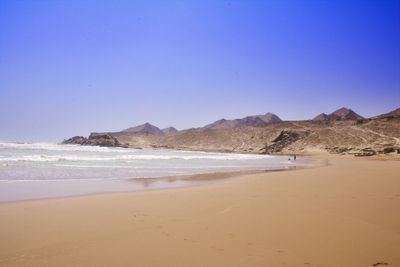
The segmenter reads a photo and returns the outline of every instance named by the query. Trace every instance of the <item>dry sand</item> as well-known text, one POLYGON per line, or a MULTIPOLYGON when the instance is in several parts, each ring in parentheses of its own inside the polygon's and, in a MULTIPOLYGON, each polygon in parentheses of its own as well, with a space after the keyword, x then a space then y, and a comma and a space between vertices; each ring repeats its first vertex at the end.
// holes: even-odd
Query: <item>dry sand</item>
POLYGON ((400 162, 370 160, 347 157, 328 157, 329 166, 291 171, 245 175, 240 178, 194 187, 142 192, 105 194, 57 199, 26 201, 0 204, 0 266, 253 266, 371 266, 378 263, 382 266, 400 266, 400 162))

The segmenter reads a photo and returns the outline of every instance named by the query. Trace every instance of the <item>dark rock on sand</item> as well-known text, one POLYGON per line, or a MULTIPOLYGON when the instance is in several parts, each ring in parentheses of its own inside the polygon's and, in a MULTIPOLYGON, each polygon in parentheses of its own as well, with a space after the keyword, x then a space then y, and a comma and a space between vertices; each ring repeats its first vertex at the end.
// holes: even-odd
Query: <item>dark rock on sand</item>
POLYGON ((365 148, 361 150, 361 152, 355 154, 356 157, 358 157, 373 156, 377 154, 377 152, 376 151, 370 148, 365 148))
POLYGON ((384 147, 383 153, 386 154, 394 152, 396 152, 397 149, 393 147, 386 147, 385 149, 384 147))

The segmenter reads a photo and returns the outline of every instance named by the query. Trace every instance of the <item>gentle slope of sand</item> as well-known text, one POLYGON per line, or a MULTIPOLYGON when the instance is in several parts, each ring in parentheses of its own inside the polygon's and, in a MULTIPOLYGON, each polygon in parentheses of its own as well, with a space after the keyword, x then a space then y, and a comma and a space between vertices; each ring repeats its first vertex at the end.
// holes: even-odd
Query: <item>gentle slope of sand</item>
POLYGON ((344 157, 329 157, 330 166, 293 171, 252 174, 240 178, 197 187, 141 192, 107 194, 68 198, 30 201, 0 204, 0 266, 252 266, 371 266, 379 262, 400 267, 400 161, 378 161, 344 157))

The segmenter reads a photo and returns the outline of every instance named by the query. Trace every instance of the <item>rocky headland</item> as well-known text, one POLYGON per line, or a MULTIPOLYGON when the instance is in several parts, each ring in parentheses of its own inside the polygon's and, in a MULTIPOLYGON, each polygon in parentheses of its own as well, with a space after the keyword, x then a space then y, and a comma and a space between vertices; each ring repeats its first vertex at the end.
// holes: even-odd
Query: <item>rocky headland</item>
POLYGON ((89 145, 98 146, 117 147, 129 147, 126 145, 124 145, 119 142, 116 138, 110 135, 106 134, 98 134, 92 133, 88 138, 81 136, 76 136, 69 139, 63 141, 63 144, 72 144, 89 145))

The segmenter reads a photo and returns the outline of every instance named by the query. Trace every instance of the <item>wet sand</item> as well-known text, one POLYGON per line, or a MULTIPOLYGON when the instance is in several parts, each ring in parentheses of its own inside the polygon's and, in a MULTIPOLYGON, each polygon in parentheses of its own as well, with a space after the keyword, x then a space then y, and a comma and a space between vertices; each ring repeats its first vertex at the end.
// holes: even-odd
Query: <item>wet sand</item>
POLYGON ((251 174, 280 171, 292 170, 298 168, 309 167, 304 159, 297 165, 289 166, 285 168, 258 170, 248 170, 225 172, 219 172, 183 175, 177 176, 168 176, 149 178, 111 179, 79 179, 29 180, 17 182, 0 181, 0 203, 40 199, 61 198, 88 195, 122 192, 130 192, 154 190, 166 189, 195 186, 218 182, 222 180, 236 178, 244 175, 251 174))
POLYGON ((348 157, 312 157, 329 164, 323 167, 284 171, 246 174, 237 179, 230 179, 199 186, 160 190, 124 193, 113 193, 65 198, 25 201, 0 204, 0 266, 374 266, 386 266, 400 266, 400 161, 373 160, 348 157))

